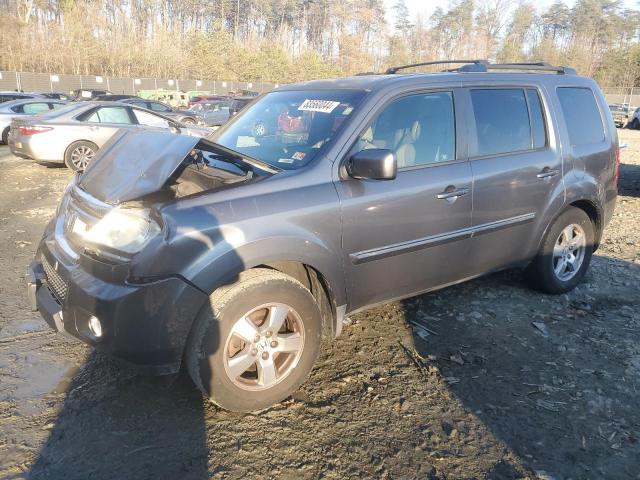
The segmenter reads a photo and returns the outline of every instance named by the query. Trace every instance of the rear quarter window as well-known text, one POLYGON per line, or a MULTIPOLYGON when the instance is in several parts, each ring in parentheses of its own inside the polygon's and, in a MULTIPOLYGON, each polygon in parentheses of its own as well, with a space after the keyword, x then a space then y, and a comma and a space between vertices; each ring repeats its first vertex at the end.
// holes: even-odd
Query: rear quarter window
POLYGON ((604 128, 601 115, 593 93, 590 88, 574 87, 558 87, 557 92, 571 144, 575 146, 599 143, 604 140, 604 128))

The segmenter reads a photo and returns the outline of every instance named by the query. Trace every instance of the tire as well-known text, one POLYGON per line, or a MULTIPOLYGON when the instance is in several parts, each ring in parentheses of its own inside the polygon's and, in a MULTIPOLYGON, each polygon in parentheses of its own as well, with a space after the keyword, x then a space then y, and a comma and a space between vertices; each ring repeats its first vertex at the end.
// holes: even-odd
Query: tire
POLYGON ((595 234, 592 219, 582 210, 571 206, 555 220, 548 230, 539 253, 525 270, 525 276, 529 284, 535 289, 552 294, 561 294, 573 290, 582 280, 589 265, 593 251, 595 234))
POLYGON ((84 170, 93 159, 98 151, 98 147, 94 143, 87 141, 76 141, 67 147, 64 157, 65 165, 73 171, 79 171, 84 170))
POLYGON ((6 145, 8 144, 8 136, 10 128, 11 127, 8 127, 4 129, 2 133, 1 138, 3 144, 6 145))
POLYGON ((194 323, 185 353, 185 359, 190 376, 198 388, 214 403, 227 410, 245 412, 260 410, 283 400, 298 388, 307 378, 319 353, 321 339, 322 321, 320 310, 311 292, 296 280, 275 270, 265 269, 253 269, 241 274, 235 283, 217 289, 210 297, 209 303, 204 306, 194 323), (284 318, 281 328, 269 334, 268 318, 284 318), (256 337, 251 340, 246 337, 256 337))
POLYGON ((191 126, 196 124, 196 121, 192 118, 184 118, 182 122, 183 124, 191 126))

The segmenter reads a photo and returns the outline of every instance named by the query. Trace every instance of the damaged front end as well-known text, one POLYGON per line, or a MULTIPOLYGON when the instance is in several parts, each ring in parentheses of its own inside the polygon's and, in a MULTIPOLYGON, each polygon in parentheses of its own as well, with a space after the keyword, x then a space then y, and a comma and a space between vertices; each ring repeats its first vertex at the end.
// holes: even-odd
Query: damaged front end
MULTIPOLYGON (((189 282, 178 271, 144 277, 152 251, 162 251, 167 238, 167 227, 162 215, 162 207, 198 193, 238 187, 267 178, 274 172, 252 159, 246 159, 204 139, 156 131, 130 132, 123 131, 115 135, 101 150, 99 156, 85 172, 74 177, 64 194, 55 217, 47 227, 35 258, 27 273, 30 299, 52 328, 71 335, 104 351, 124 359, 150 373, 173 373, 179 369, 183 347, 193 319, 208 295, 189 282)), ((155 268, 163 260, 155 258, 155 268)))

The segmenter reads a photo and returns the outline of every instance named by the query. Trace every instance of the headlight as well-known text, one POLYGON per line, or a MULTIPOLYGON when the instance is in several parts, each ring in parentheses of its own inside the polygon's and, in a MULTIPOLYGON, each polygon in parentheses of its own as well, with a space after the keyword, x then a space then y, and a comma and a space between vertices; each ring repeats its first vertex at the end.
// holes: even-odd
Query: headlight
POLYGON ((82 237, 87 241, 105 246, 128 253, 135 253, 139 251, 156 235, 160 232, 160 226, 151 218, 149 209, 128 208, 116 207, 110 211, 92 227, 86 230, 83 234, 74 228, 77 233, 81 233, 82 237))

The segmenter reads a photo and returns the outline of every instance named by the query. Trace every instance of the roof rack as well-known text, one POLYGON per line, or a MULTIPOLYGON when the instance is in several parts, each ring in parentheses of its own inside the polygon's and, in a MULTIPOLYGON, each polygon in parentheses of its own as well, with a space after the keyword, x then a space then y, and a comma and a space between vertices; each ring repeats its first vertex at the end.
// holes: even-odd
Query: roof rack
POLYGON ((555 72, 559 74, 576 75, 577 73, 575 69, 571 67, 561 66, 554 66, 546 62, 533 62, 531 63, 519 63, 497 64, 489 64, 486 66, 488 70, 509 70, 542 71, 555 72))
POLYGON ((422 66, 459 63, 468 64, 464 66, 479 66, 488 64, 488 60, 481 60, 477 59, 475 60, 443 60, 435 61, 423 62, 412 64, 397 66, 388 68, 385 73, 388 74, 394 74, 401 70, 422 66))
POLYGON ((537 71, 554 72, 558 74, 574 75, 578 74, 573 67, 559 66, 554 66, 544 62, 518 63, 496 64, 492 64, 485 60, 478 59, 476 60, 447 60, 424 62, 393 67, 386 70, 385 74, 394 74, 401 70, 415 67, 433 65, 458 63, 465 64, 460 67, 443 70, 447 72, 486 72, 490 70, 508 70, 537 71))

